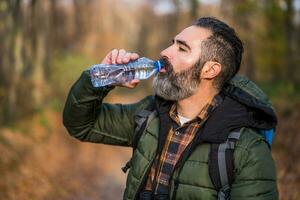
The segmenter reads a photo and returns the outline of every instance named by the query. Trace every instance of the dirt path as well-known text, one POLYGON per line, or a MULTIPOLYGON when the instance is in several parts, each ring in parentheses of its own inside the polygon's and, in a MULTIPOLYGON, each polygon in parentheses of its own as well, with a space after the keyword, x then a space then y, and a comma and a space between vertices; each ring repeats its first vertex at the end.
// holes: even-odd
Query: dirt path
POLYGON ((7 129, 1 129, 1 137, 0 150, 5 156, 1 158, 0 163, 1 169, 0 174, 2 178, 0 180, 0 194, 1 198, 14 200, 41 199, 81 200, 92 199, 121 199, 125 184, 126 175, 120 169, 129 158, 131 153, 130 149, 108 146, 99 144, 83 143, 71 138, 62 126, 60 116, 55 113, 48 112, 44 114, 50 124, 39 125, 40 116, 31 120, 33 126, 24 132, 28 133, 15 132, 7 129))

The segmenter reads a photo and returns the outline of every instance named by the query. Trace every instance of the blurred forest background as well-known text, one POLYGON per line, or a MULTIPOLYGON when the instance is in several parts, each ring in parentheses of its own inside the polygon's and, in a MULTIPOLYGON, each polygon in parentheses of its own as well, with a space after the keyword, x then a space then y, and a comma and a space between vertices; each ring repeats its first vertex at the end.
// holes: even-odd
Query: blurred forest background
MULTIPOLYGON (((67 93, 73 82, 77 80, 80 74, 92 64, 97 63, 113 48, 122 48, 154 59, 158 57, 161 50, 171 43, 171 39, 182 29, 200 16, 215 16, 225 21, 234 27, 244 42, 245 50, 241 72, 257 82, 269 95, 276 109, 279 119, 277 134, 272 151, 277 166, 280 200, 300 200, 300 133, 300 12, 300 0, 173 0, 0 0, 0 178, 0 199, 50 199, 79 199, 121 199, 125 184, 126 175, 121 172, 120 168, 128 159, 131 153, 130 149, 94 144, 81 143, 69 137, 62 124, 62 110, 67 93)), ((114 103, 118 102, 127 103, 134 102, 151 92, 151 79, 140 84, 135 90, 124 89, 116 89, 107 96, 107 101, 114 103)))

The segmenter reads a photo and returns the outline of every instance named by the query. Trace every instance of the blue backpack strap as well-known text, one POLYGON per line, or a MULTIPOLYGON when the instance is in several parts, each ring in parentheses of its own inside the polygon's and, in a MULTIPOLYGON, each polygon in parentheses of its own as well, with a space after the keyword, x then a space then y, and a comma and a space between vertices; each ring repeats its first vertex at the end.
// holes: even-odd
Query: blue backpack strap
POLYGON ((223 143, 219 144, 211 144, 211 149, 209 157, 209 174, 216 191, 218 191, 218 200, 230 200, 230 195, 231 185, 233 181, 234 177, 234 160, 233 155, 236 142, 240 137, 240 130, 232 132, 228 135, 228 139, 223 143))
POLYGON ((271 149, 272 144, 275 134, 275 128, 271 128, 273 129, 263 129, 259 130, 260 133, 264 138, 268 144, 271 149))
MULTIPOLYGON (((135 122, 136 126, 134 132, 132 145, 133 151, 134 152, 137 147, 139 140, 144 130, 148 125, 151 120, 157 115, 157 111, 155 110, 152 111, 148 110, 141 110, 140 112, 135 115, 135 122)), ((124 173, 128 172, 127 171, 131 166, 131 158, 125 165, 125 166, 121 168, 124 173)))

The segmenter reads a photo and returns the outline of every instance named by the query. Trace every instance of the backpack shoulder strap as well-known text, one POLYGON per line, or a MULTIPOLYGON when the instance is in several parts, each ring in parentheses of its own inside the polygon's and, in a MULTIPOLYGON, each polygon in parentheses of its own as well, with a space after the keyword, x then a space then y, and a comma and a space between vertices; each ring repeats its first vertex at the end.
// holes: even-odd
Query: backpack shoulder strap
POLYGON ((156 116, 156 110, 141 110, 140 112, 136 114, 135 119, 136 126, 134 132, 132 145, 134 151, 137 147, 138 142, 144 130, 148 125, 151 120, 156 116))
POLYGON ((213 184, 215 188, 218 192, 218 200, 230 200, 230 195, 231 185, 234 179, 234 155, 233 155, 235 147, 236 142, 240 137, 240 130, 232 132, 228 135, 228 139, 223 143, 219 144, 211 144, 211 148, 210 152, 208 165, 209 169, 209 174, 211 178, 213 184))
MULTIPOLYGON (((137 147, 139 140, 144 131, 144 130, 148 125, 151 120, 156 116, 157 112, 153 107, 154 106, 152 106, 147 109, 143 110, 142 110, 135 115, 135 122, 136 124, 134 132, 132 144, 133 152, 134 152, 137 147)), ((127 171, 131 166, 131 158, 125 165, 125 166, 121 168, 124 173, 128 172, 127 171)))

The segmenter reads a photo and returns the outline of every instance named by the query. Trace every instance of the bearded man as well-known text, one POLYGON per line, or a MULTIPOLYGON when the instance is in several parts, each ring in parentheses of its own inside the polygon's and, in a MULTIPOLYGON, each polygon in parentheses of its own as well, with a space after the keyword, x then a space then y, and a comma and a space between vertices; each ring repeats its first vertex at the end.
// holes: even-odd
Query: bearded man
MULTIPOLYGON (((88 71, 85 71, 71 89, 64 107, 63 122, 71 136, 85 142, 90 142, 133 147, 133 157, 124 169, 130 168, 123 198, 127 200, 140 199, 191 199, 214 200, 218 199, 245 200, 274 200, 278 198, 275 167, 268 144, 259 131, 275 128, 277 121, 272 107, 265 95, 254 83, 244 77, 235 76, 240 67, 243 50, 243 45, 233 29, 223 22, 215 18, 209 17, 202 17, 174 37, 172 44, 160 53, 165 67, 154 77, 153 88, 155 94, 147 97, 134 104, 114 104, 102 103, 103 99, 115 86, 106 86, 98 88, 93 88, 88 71)), ((103 59, 102 64, 124 64, 139 58, 138 54, 114 49, 103 59)), ((135 88, 139 81, 138 79, 118 86, 135 88)))

